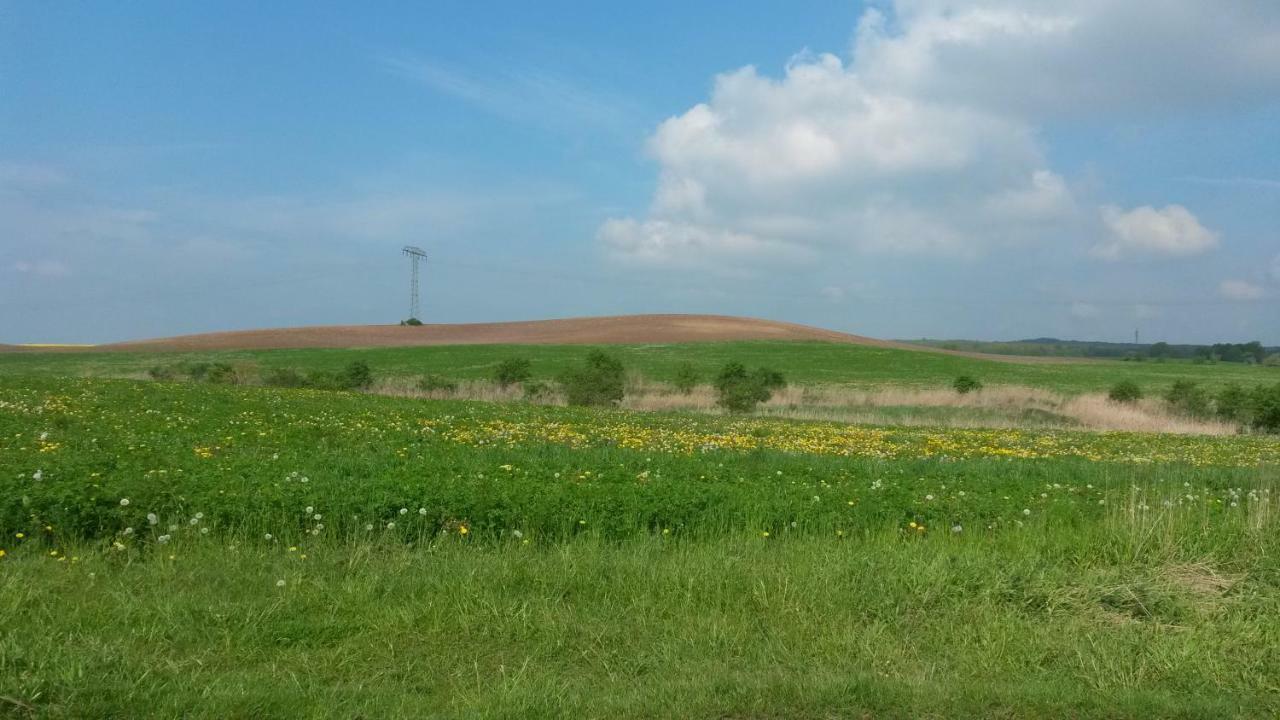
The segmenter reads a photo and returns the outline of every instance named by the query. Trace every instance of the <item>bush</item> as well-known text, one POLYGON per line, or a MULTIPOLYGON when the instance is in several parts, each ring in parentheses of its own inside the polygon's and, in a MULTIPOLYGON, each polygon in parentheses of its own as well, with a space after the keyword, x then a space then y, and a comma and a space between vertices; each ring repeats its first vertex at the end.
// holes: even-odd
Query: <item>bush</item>
POLYGON ((1255 429, 1272 433, 1280 433, 1280 383, 1270 386, 1261 386, 1256 388, 1252 396, 1251 408, 1252 414, 1252 425, 1255 429))
POLYGON ((241 379, 235 368, 231 364, 222 362, 212 364, 203 376, 206 381, 215 384, 225 384, 232 385, 239 384, 241 379))
POLYGON ((524 400, 534 402, 546 399, 551 395, 552 389, 547 383, 536 380, 530 380, 523 383, 522 387, 524 400))
POLYGON ((1119 382, 1112 386, 1108 395, 1109 399, 1114 402, 1130 404, 1135 403, 1143 398, 1142 389, 1133 381, 1126 380, 1119 382))
POLYGON ((205 380, 207 376, 214 366, 210 363, 206 362, 196 362, 192 363, 183 363, 179 365, 179 370, 187 375, 191 380, 199 382, 205 380))
POLYGON ((336 381, 339 388, 345 390, 367 389, 374 382, 371 370, 367 362, 360 360, 352 362, 336 375, 336 381))
POLYGON ((509 358, 500 362, 494 370, 494 380, 504 389, 514 384, 523 382, 531 378, 531 362, 525 358, 509 358))
POLYGON ((423 324, 418 318, 411 317, 406 320, 401 321, 401 326, 420 326, 423 324))
POLYGON ((433 374, 427 374, 419 379, 417 386, 418 390, 424 392, 455 392, 458 387, 457 382, 445 377, 433 374))
POLYGON ((299 388, 308 387, 310 384, 308 378, 298 371, 291 368, 277 368, 269 371, 262 379, 264 384, 272 387, 299 388))
POLYGON ((741 363, 731 362, 724 366, 716 378, 714 383, 717 393, 717 405, 732 413, 751 413, 757 405, 770 399, 774 390, 785 386, 785 380, 781 374, 772 370, 762 368, 749 372, 741 363))
POLYGON ((683 362, 676 370, 673 380, 673 384, 676 389, 683 394, 688 395, 695 389, 699 382, 700 378, 694 365, 688 362, 683 362))
POLYGON ((1232 383, 1224 387, 1214 398, 1214 413, 1219 419, 1229 422, 1247 423, 1251 414, 1251 397, 1240 385, 1232 383))
POLYGON ((177 376, 177 372, 174 368, 160 365, 149 367, 148 374, 153 380, 162 381, 167 381, 174 380, 177 376))
POLYGON ((962 395, 983 389, 983 385, 980 381, 973 377, 968 375, 963 375, 956 378, 952 385, 953 389, 958 393, 962 395))
POLYGON ((587 357, 583 366, 566 372, 562 375, 561 384, 569 405, 602 407, 615 406, 621 402, 625 391, 625 371, 620 361, 601 351, 592 351, 587 357))
POLYGON ((1209 415, 1209 397, 1195 382, 1183 380, 1175 381, 1175 382, 1165 394, 1164 399, 1173 410, 1192 417, 1205 417, 1209 415))

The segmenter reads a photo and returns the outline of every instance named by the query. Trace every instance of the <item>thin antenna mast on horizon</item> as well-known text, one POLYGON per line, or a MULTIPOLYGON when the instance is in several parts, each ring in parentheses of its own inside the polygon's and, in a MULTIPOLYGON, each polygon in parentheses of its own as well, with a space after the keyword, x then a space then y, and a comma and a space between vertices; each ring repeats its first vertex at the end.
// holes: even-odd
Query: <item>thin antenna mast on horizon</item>
POLYGON ((419 260, 425 260, 427 256, 423 250, 415 246, 404 246, 401 253, 411 259, 411 277, 410 292, 409 319, 420 320, 419 315, 419 260))

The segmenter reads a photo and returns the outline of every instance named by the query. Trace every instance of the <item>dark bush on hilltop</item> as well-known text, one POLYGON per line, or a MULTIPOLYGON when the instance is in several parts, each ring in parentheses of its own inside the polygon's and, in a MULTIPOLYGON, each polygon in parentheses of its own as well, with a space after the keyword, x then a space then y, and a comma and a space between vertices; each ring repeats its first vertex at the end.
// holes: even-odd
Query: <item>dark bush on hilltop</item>
POLYGON ((717 405, 732 413, 751 413, 758 404, 769 400, 775 390, 785 387, 785 378, 779 372, 764 368, 748 371, 740 362, 730 362, 724 366, 715 379, 714 384, 717 394, 717 405))
POLYGON ((500 387, 505 389, 511 385, 524 382, 532 377, 530 360, 523 358, 510 358, 500 361, 494 372, 494 379, 500 387))
POLYGON ((310 386, 310 382, 307 376, 297 370, 290 368, 277 368, 269 371, 262 377, 263 384, 273 387, 292 388, 302 388, 310 386))
POLYGON ((401 321, 400 326, 421 326, 423 323, 419 319, 411 317, 406 320, 401 321))
POLYGON ((1110 390, 1108 396, 1111 401, 1119 403, 1132 404, 1142 399, 1143 393, 1140 387, 1133 381, 1126 380, 1116 383, 1110 390))
POLYGON ((954 380, 952 386, 955 391, 962 395, 981 390, 984 385, 977 379, 968 375, 961 375, 954 380))
POLYGON ((458 386, 457 382, 448 378, 434 374, 427 374, 419 379, 416 386, 419 391, 426 392, 453 392, 457 390, 458 386))
POLYGON ((1174 383, 1164 395, 1165 402, 1174 410, 1182 414, 1193 417, 1207 417, 1210 413, 1210 402, 1207 393, 1194 382, 1185 380, 1179 380, 1174 383))
POLYGON ((1255 429, 1272 433, 1280 433, 1280 383, 1270 386, 1264 386, 1256 388, 1253 394, 1251 403, 1252 419, 1252 425, 1255 429))
POLYGON ((695 389, 700 380, 699 374, 693 364, 688 362, 684 362, 676 369, 673 380, 673 384, 676 389, 683 394, 688 395, 695 389))
POLYGON ((621 402, 625 391, 625 371, 620 361, 608 354, 598 350, 590 352, 581 367, 571 369, 562 374, 560 381, 568 405, 603 407, 616 406, 621 402))

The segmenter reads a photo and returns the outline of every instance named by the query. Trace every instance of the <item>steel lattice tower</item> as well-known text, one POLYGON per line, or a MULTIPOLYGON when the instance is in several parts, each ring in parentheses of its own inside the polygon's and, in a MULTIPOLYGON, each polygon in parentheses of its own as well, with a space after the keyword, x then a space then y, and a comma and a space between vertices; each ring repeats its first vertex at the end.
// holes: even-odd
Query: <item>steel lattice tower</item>
POLYGON ((411 259, 411 276, 409 318, 420 320, 419 315, 419 261, 426 258, 425 251, 415 246, 404 246, 401 253, 411 259))

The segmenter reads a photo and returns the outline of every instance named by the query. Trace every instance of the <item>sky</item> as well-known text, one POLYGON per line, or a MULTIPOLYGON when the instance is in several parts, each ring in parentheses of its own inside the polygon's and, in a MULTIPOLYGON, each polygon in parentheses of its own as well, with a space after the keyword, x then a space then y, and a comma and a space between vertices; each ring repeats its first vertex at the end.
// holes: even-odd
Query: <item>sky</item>
POLYGON ((473 322, 658 312, 730 314, 800 322, 877 337, 1011 339, 1047 336, 1087 340, 1193 342, 1260 341, 1280 346, 1280 4, 1270 0, 918 0, 701 3, 496 2, 437 0, 430 3, 217 2, 39 3, 0 0, 0 342, 98 342, 242 328, 397 322, 408 315, 408 243, 423 247, 422 321, 473 322))

